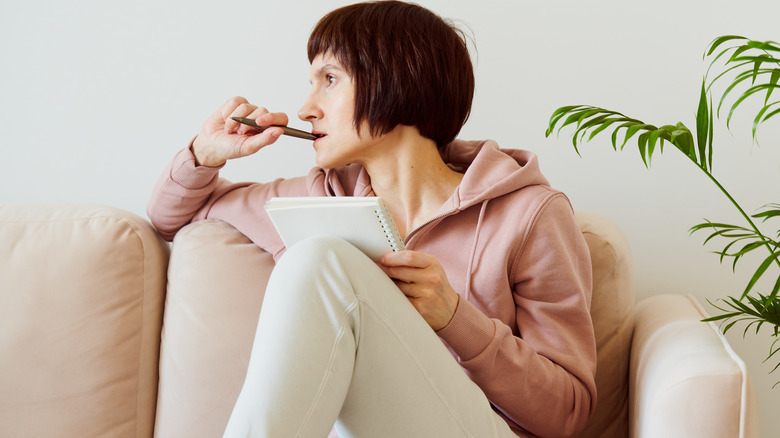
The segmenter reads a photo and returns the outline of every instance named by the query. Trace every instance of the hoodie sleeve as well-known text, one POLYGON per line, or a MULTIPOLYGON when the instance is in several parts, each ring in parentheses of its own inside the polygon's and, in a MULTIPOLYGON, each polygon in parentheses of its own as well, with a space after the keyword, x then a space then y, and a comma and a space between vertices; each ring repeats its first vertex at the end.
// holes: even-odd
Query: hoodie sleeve
POLYGON ((568 200, 558 192, 548 198, 541 206, 525 233, 526 237, 510 268, 515 306, 516 329, 487 316, 468 301, 462 300, 450 323, 437 333, 457 355, 461 364, 473 381, 478 384, 498 411, 514 425, 513 429, 545 437, 575 437, 584 427, 595 407, 596 398, 595 379, 596 351, 593 327, 589 312, 592 284, 589 251, 576 223, 568 200))
POLYGON ((218 219, 229 223, 251 239, 257 245, 276 256, 283 250, 283 246, 270 221, 263 207, 267 199, 274 196, 324 196, 326 183, 323 171, 318 168, 312 169, 308 176, 289 179, 279 179, 269 183, 233 183, 219 178, 219 167, 196 166, 192 151, 188 148, 179 152, 158 179, 147 207, 147 213, 152 223, 164 238, 170 241, 183 226, 195 221, 205 219, 218 219))

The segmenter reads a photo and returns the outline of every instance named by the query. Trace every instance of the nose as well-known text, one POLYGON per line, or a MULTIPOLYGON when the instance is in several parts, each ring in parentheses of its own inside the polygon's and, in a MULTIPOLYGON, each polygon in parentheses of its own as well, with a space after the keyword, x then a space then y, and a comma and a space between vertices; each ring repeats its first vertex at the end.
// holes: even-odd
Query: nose
POLYGON ((323 115, 322 111, 317 102, 314 90, 311 91, 303 105, 298 112, 299 119, 303 121, 312 122, 316 120, 321 119, 323 115))

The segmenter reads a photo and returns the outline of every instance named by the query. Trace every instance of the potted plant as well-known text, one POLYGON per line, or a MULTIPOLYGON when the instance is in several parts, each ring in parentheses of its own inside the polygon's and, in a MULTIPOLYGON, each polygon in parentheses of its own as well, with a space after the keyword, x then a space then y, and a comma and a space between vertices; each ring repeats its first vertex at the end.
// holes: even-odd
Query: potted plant
MULTIPOLYGON (((753 120, 752 137, 755 142, 758 127, 780 113, 780 100, 772 99, 774 90, 780 87, 780 44, 771 41, 761 42, 738 36, 722 36, 715 39, 708 47, 703 57, 711 61, 702 81, 698 106, 695 115, 695 130, 691 131, 684 123, 655 126, 615 111, 587 105, 562 106, 552 114, 546 133, 546 137, 568 126, 573 128, 572 141, 575 150, 579 155, 579 144, 591 140, 599 134, 611 132, 612 148, 623 150, 633 137, 645 166, 650 167, 652 157, 668 142, 687 157, 728 199, 744 220, 740 225, 706 220, 690 228, 691 233, 700 232, 708 233, 703 244, 720 241, 722 249, 715 251, 721 263, 730 258, 734 267, 746 254, 759 252, 763 254, 745 288, 738 294, 709 304, 722 312, 704 321, 719 321, 724 333, 740 322, 746 322, 743 337, 753 327, 756 333, 766 324, 771 327, 771 336, 774 340, 769 348, 768 361, 780 350, 780 243, 780 229, 770 234, 763 233, 758 225, 768 226, 767 222, 780 217, 780 203, 769 203, 749 215, 712 173, 714 118, 727 108, 726 123, 727 128, 735 111, 748 99, 762 97, 763 101, 753 120), (714 110, 711 94, 715 84, 727 84, 714 110), (767 290, 759 293, 756 289, 756 284, 770 284, 767 290)), ((780 359, 771 372, 780 367, 780 359)))

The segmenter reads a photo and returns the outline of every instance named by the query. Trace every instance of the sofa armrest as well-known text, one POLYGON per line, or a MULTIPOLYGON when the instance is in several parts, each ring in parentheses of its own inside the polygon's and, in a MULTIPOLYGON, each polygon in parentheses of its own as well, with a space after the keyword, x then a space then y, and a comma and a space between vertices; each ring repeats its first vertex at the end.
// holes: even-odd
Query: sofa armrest
POLYGON ((694 298, 677 295, 658 295, 641 301, 635 309, 635 327, 631 352, 629 392, 629 428, 631 438, 667 438, 700 436, 709 438, 728 437, 755 437, 758 433, 755 400, 748 379, 744 363, 733 351, 715 325, 700 321, 708 316, 694 298))

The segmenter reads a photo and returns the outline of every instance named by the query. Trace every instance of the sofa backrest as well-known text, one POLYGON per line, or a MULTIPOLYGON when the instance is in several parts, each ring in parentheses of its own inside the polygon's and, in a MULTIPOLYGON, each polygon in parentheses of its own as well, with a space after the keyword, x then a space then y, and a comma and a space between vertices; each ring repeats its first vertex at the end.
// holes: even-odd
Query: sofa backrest
POLYGON ((104 436, 149 437, 153 430, 157 392, 157 368, 168 255, 168 248, 147 221, 135 215, 115 208, 83 205, 3 204, 0 208, 0 437, 99 437, 104 436))
MULTIPOLYGON (((188 225, 177 234, 174 240, 169 268, 169 280, 160 364, 160 379, 156 432, 158 437, 208 437, 221 435, 243 384, 264 289, 273 264, 272 258, 231 226, 218 221, 207 220, 188 225)), ((584 437, 625 437, 628 429, 627 420, 628 369, 631 332, 631 313, 634 301, 629 247, 622 232, 606 218, 590 213, 577 213, 577 220, 590 248, 594 274, 594 290, 591 310, 594 320, 599 357, 597 377, 600 404, 584 437)))
POLYGON ((586 212, 576 212, 576 219, 590 250, 593 274, 593 294, 591 304, 591 314, 594 324, 598 354, 596 380, 598 395, 598 401, 596 410, 581 438, 623 438, 628 436, 628 409, 630 352, 633 328, 633 314, 635 299, 633 285, 633 269, 630 246, 623 232, 610 220, 597 214, 586 212))
POLYGON ((274 264, 272 257, 227 223, 213 220, 206 220, 191 224, 179 231, 174 239, 168 274, 169 279, 161 350, 159 391, 155 437, 213 437, 222 435, 243 383, 247 368, 265 286, 274 264))

